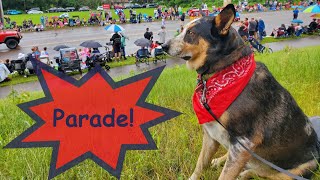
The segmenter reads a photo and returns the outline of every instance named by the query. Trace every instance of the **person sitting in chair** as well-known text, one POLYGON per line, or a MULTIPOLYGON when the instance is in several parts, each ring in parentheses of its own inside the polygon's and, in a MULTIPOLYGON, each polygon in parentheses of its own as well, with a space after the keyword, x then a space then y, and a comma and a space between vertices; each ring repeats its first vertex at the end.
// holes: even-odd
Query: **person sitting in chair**
POLYGON ((317 24, 316 19, 313 19, 313 20, 309 25, 308 31, 311 32, 317 31, 316 30, 318 26, 318 22, 317 24))
POLYGON ((252 36, 250 36, 249 35, 248 40, 253 47, 259 52, 261 52, 263 50, 263 46, 252 36))

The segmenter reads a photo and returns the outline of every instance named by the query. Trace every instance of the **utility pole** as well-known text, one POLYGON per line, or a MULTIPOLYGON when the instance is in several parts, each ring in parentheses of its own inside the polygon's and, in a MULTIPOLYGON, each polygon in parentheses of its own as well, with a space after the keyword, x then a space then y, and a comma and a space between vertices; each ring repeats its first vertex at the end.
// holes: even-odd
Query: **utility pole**
POLYGON ((0 0, 0 20, 2 23, 4 27, 4 14, 3 9, 2 0, 0 0))

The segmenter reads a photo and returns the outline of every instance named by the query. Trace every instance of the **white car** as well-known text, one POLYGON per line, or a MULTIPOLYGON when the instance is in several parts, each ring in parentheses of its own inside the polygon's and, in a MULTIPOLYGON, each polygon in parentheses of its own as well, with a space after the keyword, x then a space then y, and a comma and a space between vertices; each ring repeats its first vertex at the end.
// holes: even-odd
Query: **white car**
POLYGON ((69 14, 68 13, 64 13, 60 15, 59 18, 69 18, 69 14))
POLYGON ((102 6, 98 6, 97 9, 97 11, 103 11, 104 10, 102 6))
POLYGON ((26 13, 28 14, 43 14, 43 11, 33 10, 31 10, 26 13))

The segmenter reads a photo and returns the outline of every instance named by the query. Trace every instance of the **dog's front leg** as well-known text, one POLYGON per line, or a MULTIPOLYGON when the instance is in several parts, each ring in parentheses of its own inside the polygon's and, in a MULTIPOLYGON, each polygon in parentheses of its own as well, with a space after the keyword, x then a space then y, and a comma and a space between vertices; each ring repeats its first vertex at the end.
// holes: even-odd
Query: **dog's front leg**
MULTIPOLYGON (((220 175, 219 180, 231 180, 236 179, 245 166, 247 162, 251 159, 251 157, 250 153, 243 148, 239 143, 235 143, 237 144, 231 144, 228 151, 228 156, 225 164, 221 174, 220 175)), ((250 141, 241 139, 241 143, 248 148, 252 149, 253 151, 253 145, 250 141)))
POLYGON ((211 160, 213 156, 216 152, 218 149, 220 144, 215 140, 210 137, 206 130, 206 129, 203 128, 203 133, 204 131, 203 137, 202 148, 199 156, 198 159, 196 167, 192 175, 189 179, 190 180, 196 180, 200 178, 201 172, 202 172, 204 168, 208 167, 211 160))

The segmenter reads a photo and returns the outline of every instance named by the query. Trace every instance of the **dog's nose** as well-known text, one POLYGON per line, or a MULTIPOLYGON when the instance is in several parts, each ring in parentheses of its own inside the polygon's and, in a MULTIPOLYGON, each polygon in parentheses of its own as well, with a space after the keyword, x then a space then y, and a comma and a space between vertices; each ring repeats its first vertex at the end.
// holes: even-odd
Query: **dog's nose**
POLYGON ((170 41, 166 43, 161 45, 163 50, 168 53, 170 46, 170 41))

